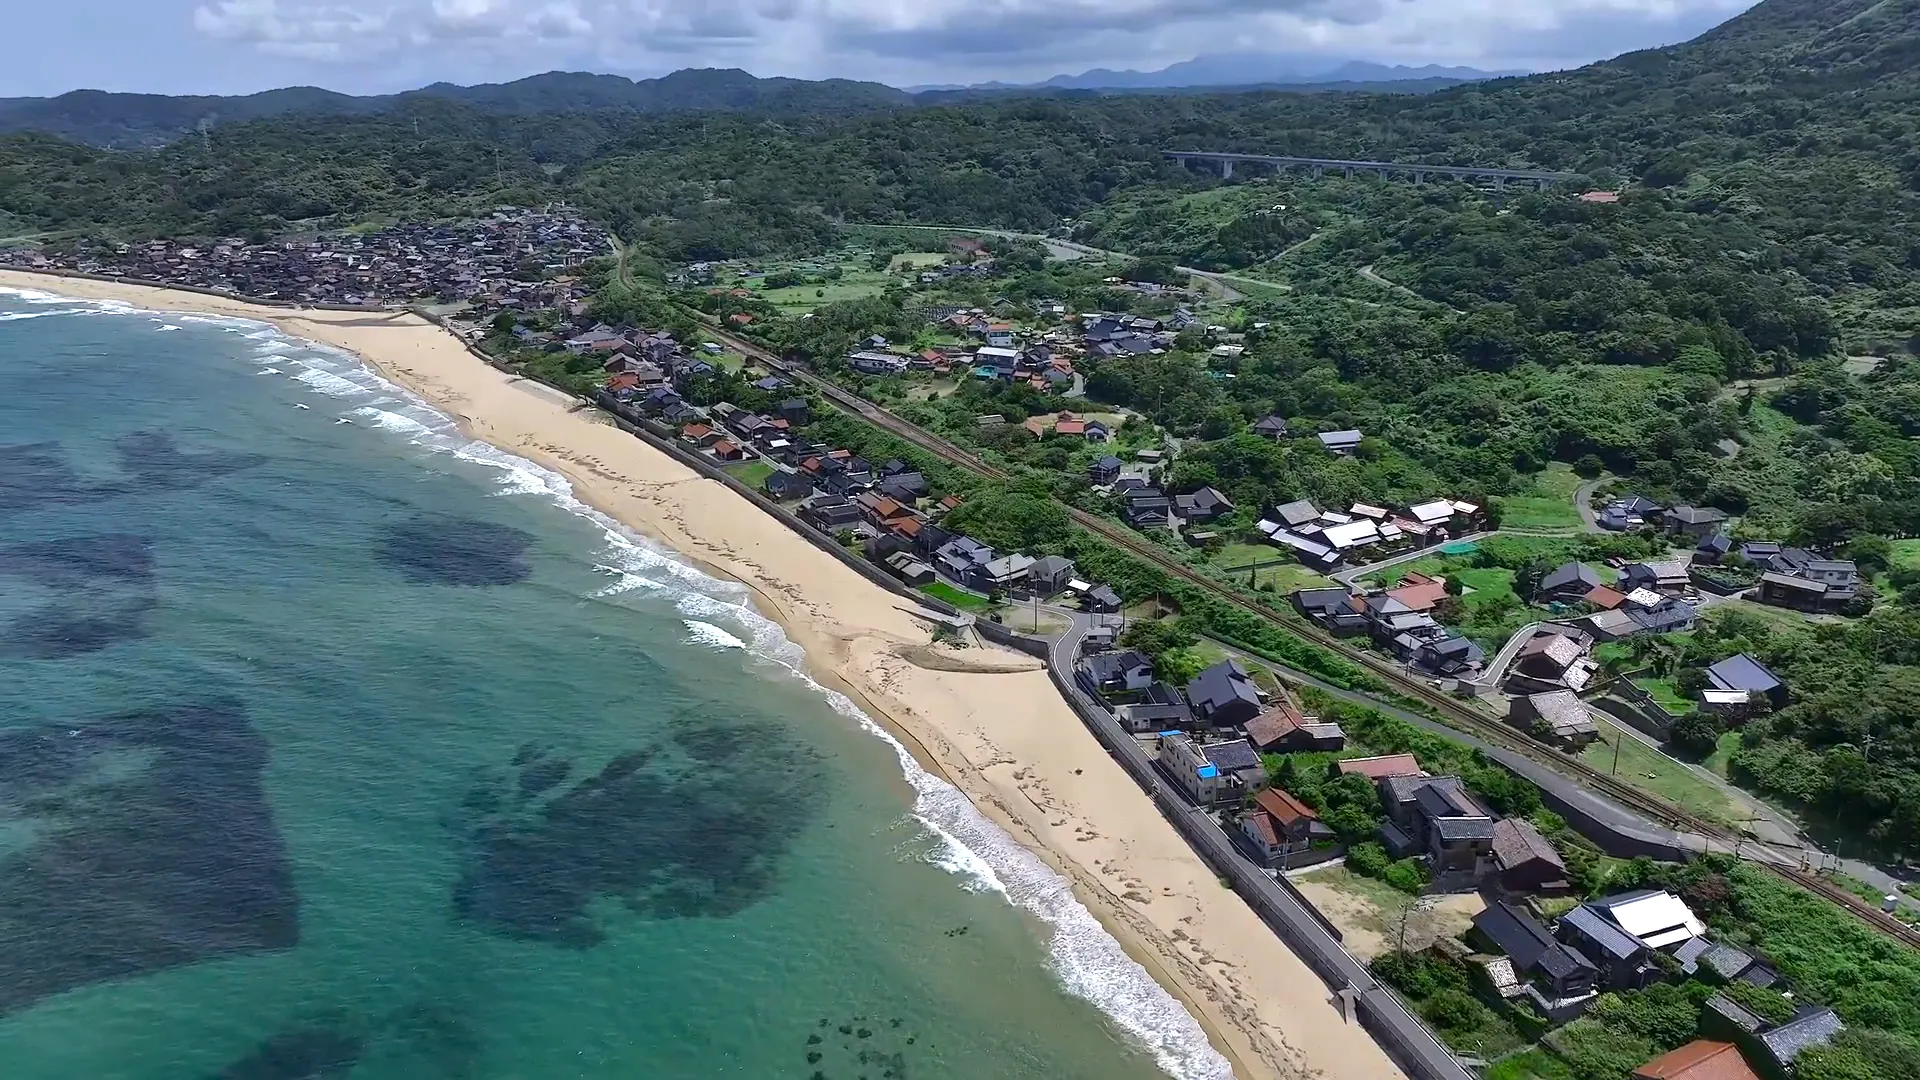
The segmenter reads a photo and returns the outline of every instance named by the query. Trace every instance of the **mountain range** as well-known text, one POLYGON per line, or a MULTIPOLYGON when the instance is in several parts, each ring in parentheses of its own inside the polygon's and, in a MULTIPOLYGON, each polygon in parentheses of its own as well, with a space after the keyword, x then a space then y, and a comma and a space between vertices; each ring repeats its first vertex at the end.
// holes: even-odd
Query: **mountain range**
POLYGON ((871 81, 759 78, 739 69, 684 69, 659 78, 636 80, 609 74, 551 72, 505 83, 464 86, 440 83, 392 95, 354 96, 315 87, 293 87, 231 97, 147 95, 80 90, 54 97, 0 99, 0 132, 31 131, 116 150, 156 146, 212 125, 290 115, 341 116, 378 114, 435 99, 454 101, 491 113, 523 114, 604 110, 643 112, 712 111, 831 115, 924 105, 941 105, 979 95, 1174 92, 1228 87, 1284 91, 1425 93, 1499 74, 1472 69, 1431 66, 1411 68, 1280 54, 1244 53, 1198 58, 1151 73, 1091 71, 1026 86, 919 87, 907 91, 871 81))
POLYGON ((1121 90, 1283 86, 1306 87, 1339 84, 1433 83, 1447 85, 1528 73, 1523 71, 1486 71, 1470 67, 1431 65, 1413 67, 1334 58, 1314 54, 1247 51, 1205 55, 1152 71, 1094 69, 1075 74, 1060 74, 1037 83, 1013 84, 996 82, 966 86, 930 86, 909 88, 916 91, 1043 89, 1086 90, 1121 90))

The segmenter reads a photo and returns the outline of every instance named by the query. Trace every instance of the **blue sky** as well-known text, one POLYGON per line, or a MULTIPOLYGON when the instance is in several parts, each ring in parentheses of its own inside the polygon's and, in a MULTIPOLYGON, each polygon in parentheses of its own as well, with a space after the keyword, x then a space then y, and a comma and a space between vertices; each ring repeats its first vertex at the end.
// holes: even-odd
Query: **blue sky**
POLYGON ((0 68, 0 96, 49 95, 80 88, 163 93, 242 93, 301 83, 356 93, 390 92, 440 80, 464 83, 503 81, 553 69, 600 71, 642 78, 685 67, 742 67, 757 74, 870 79, 901 85, 998 80, 1027 81, 1098 67, 1151 69, 1209 52, 1272 51, 1411 64, 1431 63, 1540 70, 1575 66, 1626 51, 1687 39, 1752 5, 1755 0, 64 0, 26 5, 6 17, 11 40, 21 44, 0 68))

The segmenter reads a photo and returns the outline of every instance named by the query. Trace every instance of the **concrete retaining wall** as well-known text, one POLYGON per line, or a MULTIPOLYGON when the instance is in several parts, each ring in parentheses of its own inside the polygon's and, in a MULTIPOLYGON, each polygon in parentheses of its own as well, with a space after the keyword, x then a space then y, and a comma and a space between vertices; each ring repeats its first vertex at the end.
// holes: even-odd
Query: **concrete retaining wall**
POLYGON ((10 269, 22 272, 116 284, 143 286, 204 295, 255 305, 296 310, 300 309, 359 312, 389 312, 405 310, 404 305, 372 304, 355 305, 318 302, 297 302, 251 297, 215 288, 168 282, 156 279, 105 275, 64 269, 27 267, 0 264, 0 269, 10 269))

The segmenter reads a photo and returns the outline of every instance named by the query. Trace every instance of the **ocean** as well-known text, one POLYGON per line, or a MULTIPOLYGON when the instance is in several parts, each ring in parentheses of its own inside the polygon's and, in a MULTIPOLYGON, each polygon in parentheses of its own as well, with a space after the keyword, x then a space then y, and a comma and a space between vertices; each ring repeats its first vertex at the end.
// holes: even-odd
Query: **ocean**
POLYGON ((0 291, 0 1073, 12 1080, 372 1080, 744 1077, 813 1080, 1014 1077, 1219 1080, 1229 1073, 1192 1018, 1107 936, 1059 879, 849 703, 803 676, 798 652, 734 584, 715 580, 578 503, 561 477, 461 435, 446 418, 344 355, 250 323, 0 291))

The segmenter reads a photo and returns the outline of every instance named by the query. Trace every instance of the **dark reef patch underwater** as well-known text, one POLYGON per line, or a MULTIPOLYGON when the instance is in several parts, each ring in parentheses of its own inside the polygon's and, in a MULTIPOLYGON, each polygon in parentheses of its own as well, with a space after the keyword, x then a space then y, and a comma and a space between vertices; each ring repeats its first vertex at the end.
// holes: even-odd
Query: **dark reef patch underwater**
POLYGON ((476 854, 455 887, 453 903, 460 916, 504 936, 584 949, 603 941, 607 933, 589 910, 598 898, 613 898, 642 919, 729 917, 777 889, 779 857, 822 804, 823 779, 816 754, 775 724, 756 723, 681 731, 659 746, 624 753, 569 789, 560 786, 574 764, 530 745, 515 755, 509 776, 487 779, 466 799, 476 854))
POLYGON ((507 585, 525 581, 532 573, 527 554, 533 539, 527 532, 483 520, 431 516, 384 528, 376 556, 411 582, 475 587, 507 585))
POLYGON ((299 903, 285 849, 261 787, 268 747, 235 701, 217 701, 120 714, 64 730, 13 730, 0 733, 0 823, 23 825, 38 837, 0 863, 0 1015, 74 988, 225 956, 290 948, 299 938, 299 903))

